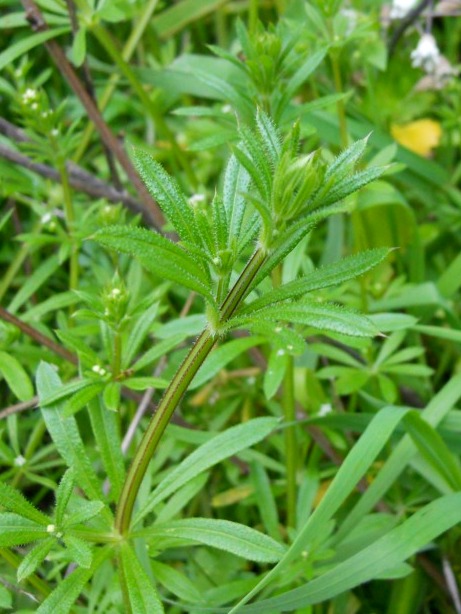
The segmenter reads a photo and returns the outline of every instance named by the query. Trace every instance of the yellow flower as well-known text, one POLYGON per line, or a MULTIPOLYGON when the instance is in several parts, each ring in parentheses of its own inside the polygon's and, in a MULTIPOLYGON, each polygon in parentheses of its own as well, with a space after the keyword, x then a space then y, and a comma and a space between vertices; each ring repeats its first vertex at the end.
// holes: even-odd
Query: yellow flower
POLYGON ((439 145, 442 132, 440 123, 431 119, 421 119, 405 124, 395 124, 391 125, 391 133, 394 139, 400 144, 412 151, 422 156, 427 157, 431 155, 433 149, 439 145))

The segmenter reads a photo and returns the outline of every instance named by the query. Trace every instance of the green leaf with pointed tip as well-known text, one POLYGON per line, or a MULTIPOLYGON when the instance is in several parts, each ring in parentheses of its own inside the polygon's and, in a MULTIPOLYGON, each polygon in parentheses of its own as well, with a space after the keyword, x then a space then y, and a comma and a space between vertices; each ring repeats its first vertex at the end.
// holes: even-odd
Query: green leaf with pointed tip
POLYGON ((151 194, 158 203, 175 229, 182 240, 194 244, 199 245, 198 236, 193 212, 184 194, 177 183, 151 155, 139 149, 134 149, 133 154, 135 164, 142 179, 151 194))
POLYGON ((12 355, 2 351, 0 351, 0 373, 5 379, 8 386, 15 396, 19 398, 22 401, 27 401, 34 396, 34 390, 30 379, 26 371, 17 359, 12 355))
POLYGON ((63 475, 56 491, 56 498, 55 521, 58 526, 61 526, 64 519, 64 515, 75 485, 75 475, 73 469, 68 469, 63 475))
POLYGON ((262 198, 263 198, 265 202, 269 200, 270 188, 267 182, 267 176, 265 177, 261 174, 260 169, 244 147, 241 145, 233 148, 233 153, 240 164, 244 167, 262 198))
POLYGON ((226 551, 248 560, 270 563, 278 561, 286 551, 286 547, 265 534, 238 523, 229 521, 205 518, 191 518, 168 522, 162 525, 155 525, 142 534, 148 535, 148 539, 153 539, 157 536, 175 537, 192 541, 226 551))
POLYGON ((325 181, 332 180, 336 183, 338 183, 346 177, 351 174, 351 171, 355 165, 362 156, 365 150, 369 137, 368 136, 355 142, 339 154, 331 165, 329 165, 325 174, 325 181))
POLYGON ((17 571, 17 577, 19 583, 37 570, 38 567, 45 559, 55 544, 56 542, 55 538, 51 537, 45 539, 31 549, 22 560, 17 571))
POLYGON ((129 334, 125 344, 123 346, 123 353, 122 362, 123 368, 128 368, 149 332, 150 329, 158 314, 158 303, 154 303, 139 316, 129 334))
POLYGON ((103 406, 100 399, 94 399, 89 406, 89 415, 93 432, 98 449, 110 486, 110 495, 115 501, 119 498, 125 477, 125 469, 124 462, 121 452, 121 442, 119 416, 114 412, 107 411, 103 406))
MULTIPOLYGON (((355 192, 381 176, 386 168, 380 167, 371 167, 347 177, 333 186, 322 198, 316 198, 314 206, 320 204, 324 207, 337 202, 345 198, 349 195, 355 192)), ((312 204, 308 205, 311 209, 312 204)))
POLYGON ((226 249, 230 239, 228 222, 227 213, 222 200, 216 193, 212 202, 213 226, 214 244, 216 252, 226 249))
POLYGON ((407 414, 404 419, 405 426, 414 443, 418 449, 421 455, 441 476, 445 481, 454 491, 461 491, 461 469, 459 461, 450 451, 442 438, 436 430, 425 420, 415 410, 407 414))
POLYGON ((245 314, 253 313, 265 306, 289 299, 297 298, 309 292, 339 284, 362 275, 376 266, 385 259, 391 250, 384 248, 380 248, 363 252, 345 258, 339 261, 314 270, 306 276, 283 285, 265 294, 243 308, 240 313, 245 314))
POLYGON ((172 566, 156 561, 151 560, 150 563, 156 580, 160 583, 170 592, 181 599, 190 603, 192 602, 199 603, 203 602, 203 598, 202 594, 194 582, 181 573, 172 566))
POLYGON ((275 349, 271 351, 264 376, 263 387, 264 393, 267 399, 270 399, 274 396, 282 382, 288 363, 288 355, 282 350, 275 349))
POLYGON ((262 109, 258 109, 256 117, 256 125, 260 136, 264 146, 265 151, 269 158, 272 165, 276 164, 279 158, 282 149, 280 136, 272 120, 262 109))
POLYGON ((240 235, 242 223, 245 211, 245 201, 244 194, 248 192, 250 181, 250 177, 244 166, 239 163, 235 155, 231 155, 225 170, 223 186, 223 204, 227 212, 230 238, 235 237, 236 242, 240 235))
POLYGON ((65 523, 66 527, 83 523, 93 518, 99 514, 104 508, 104 504, 102 501, 94 500, 93 501, 79 500, 78 508, 74 511, 66 518, 65 523))
POLYGON ((183 249, 157 233, 139 227, 119 226, 109 226, 97 232, 93 238, 104 246, 135 257, 146 269, 162 278, 172 281, 190 289, 209 299, 213 300, 208 284, 208 278, 206 272, 200 268, 195 259, 183 249))
POLYGON ((0 547, 13 546, 21 545, 49 536, 44 526, 21 516, 15 513, 7 513, 0 514, 0 547))
POLYGON ((257 418, 228 429, 222 433, 217 434, 210 440, 198 448, 193 452, 177 466, 162 480, 153 493, 149 496, 144 508, 139 511, 135 518, 134 524, 138 522, 158 504, 194 477, 225 459, 253 445, 268 436, 280 421, 276 418, 257 418))
POLYGON ((0 481, 0 507, 20 515, 38 524, 47 525, 50 521, 49 517, 42 513, 33 505, 17 490, 8 484, 0 481))
POLYGON ((21 57, 30 50, 37 46, 42 44, 47 41, 69 31, 70 27, 68 26, 49 29, 31 35, 21 39, 15 43, 8 46, 0 55, 0 70, 3 70, 7 66, 11 65, 16 59, 21 57))
POLYGON ((120 548, 120 561, 121 565, 120 572, 123 576, 123 582, 126 587, 132 614, 163 614, 164 610, 158 595, 150 579, 142 567, 137 557, 128 543, 124 542, 120 548))
POLYGON ((61 406, 46 407, 40 400, 54 394, 62 388, 62 383, 54 368, 49 364, 41 362, 37 371, 37 387, 41 409, 48 431, 56 446, 58 451, 68 466, 72 468, 75 472, 76 479, 79 485, 87 494, 91 498, 97 499, 100 495, 101 485, 93 469, 82 440, 74 416, 64 417, 61 406))
POLYGON ((63 539, 69 554, 74 562, 78 564, 81 567, 86 569, 90 568, 92 562, 93 554, 91 547, 83 540, 73 535, 65 535, 63 539))
POLYGON ((271 321, 284 321, 292 323, 302 324, 325 331, 333 332, 351 336, 366 337, 377 336, 379 332, 371 321, 359 313, 344 307, 328 303, 320 303, 304 299, 292 304, 276 305, 263 308, 251 315, 233 318, 229 321, 232 328, 243 327, 254 320, 271 321))

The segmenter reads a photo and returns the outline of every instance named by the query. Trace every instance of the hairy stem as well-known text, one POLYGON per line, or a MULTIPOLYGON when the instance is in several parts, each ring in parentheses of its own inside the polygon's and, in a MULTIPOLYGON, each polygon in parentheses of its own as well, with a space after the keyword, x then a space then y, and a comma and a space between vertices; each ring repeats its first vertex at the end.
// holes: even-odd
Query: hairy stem
MULTIPOLYGON (((150 461, 167 425, 193 378, 213 347, 215 339, 207 327, 197 339, 166 390, 150 423, 139 445, 127 475, 117 507, 115 525, 120 534, 125 535, 129 529, 136 497, 150 461)), ((248 292, 252 281, 265 259, 265 252, 261 249, 257 249, 223 303, 220 314, 220 321, 223 325, 233 314, 248 292)))

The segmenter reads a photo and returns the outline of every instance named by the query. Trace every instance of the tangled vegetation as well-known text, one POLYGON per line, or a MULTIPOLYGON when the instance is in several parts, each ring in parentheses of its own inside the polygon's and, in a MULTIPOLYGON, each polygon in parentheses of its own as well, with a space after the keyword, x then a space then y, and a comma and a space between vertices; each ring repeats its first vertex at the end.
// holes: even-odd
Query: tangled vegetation
POLYGON ((4 46, 0 53, 0 186, 3 205, 0 214, 0 609, 17 613, 188 613, 409 614, 460 611, 461 447, 460 372, 461 202, 461 87, 458 76, 461 2, 402 0, 180 0, 173 2, 126 0, 2 0, 0 22, 4 46))

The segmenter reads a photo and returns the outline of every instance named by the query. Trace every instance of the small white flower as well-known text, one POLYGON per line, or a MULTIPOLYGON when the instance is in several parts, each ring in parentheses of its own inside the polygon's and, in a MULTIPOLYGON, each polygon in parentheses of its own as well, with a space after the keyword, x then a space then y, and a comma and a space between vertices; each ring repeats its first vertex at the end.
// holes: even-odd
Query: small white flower
POLYGON ((427 33, 422 35, 415 50, 411 52, 412 67, 420 67, 428 73, 434 72, 438 64, 441 55, 434 37, 430 34, 427 33))
POLYGON ((189 204, 193 206, 194 206, 204 201, 205 199, 205 195, 203 194, 198 193, 196 194, 195 194, 189 198, 189 204))
POLYGON ((280 333, 282 331, 282 327, 281 326, 277 326, 274 330, 276 333, 280 333))
POLYGON ((287 346, 287 350, 290 351, 292 351, 294 348, 294 346, 290 344, 290 345, 287 346))
POLYGON ((22 99, 25 104, 27 104, 36 100, 38 96, 38 92, 32 88, 28 88, 24 93, 22 96, 22 99))
POLYGON ((31 104, 31 109, 35 111, 36 110, 38 109, 38 104, 35 102, 31 104))
POLYGON ((232 108, 231 105, 227 104, 223 106, 221 110, 223 114, 224 113, 230 113, 232 112, 232 108))
POLYGON ((14 459, 14 465, 18 467, 22 467, 26 462, 25 456, 19 455, 14 459))
POLYGON ((110 297, 113 298, 118 298, 121 293, 121 290, 118 288, 113 288, 110 293, 110 297))
POLYGON ((106 374, 106 370, 102 367, 99 365, 95 365, 92 367, 92 371, 102 376, 103 376, 106 374))
POLYGON ((52 215, 51 213, 47 212, 41 218, 41 223, 43 224, 47 224, 51 221, 53 216, 52 215))
POLYGON ((332 412, 332 407, 330 403, 324 403, 326 404, 322 404, 319 410, 318 415, 321 417, 325 416, 332 412))
POLYGON ((390 19, 399 19, 403 18, 413 9, 417 2, 417 0, 393 0, 392 5, 390 11, 390 19))
POLYGON ((277 352, 277 356, 281 356, 285 355, 285 350, 283 349, 279 349, 277 352))
POLYGON ((56 528, 57 527, 53 524, 48 524, 50 525, 47 525, 46 531, 51 534, 55 532, 56 528))
POLYGON ((59 134, 59 130, 55 128, 51 130, 51 135, 55 137, 57 137, 59 134))
POLYGON ((255 383, 256 379, 254 376, 249 376, 246 380, 249 385, 253 385, 255 383))

